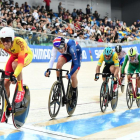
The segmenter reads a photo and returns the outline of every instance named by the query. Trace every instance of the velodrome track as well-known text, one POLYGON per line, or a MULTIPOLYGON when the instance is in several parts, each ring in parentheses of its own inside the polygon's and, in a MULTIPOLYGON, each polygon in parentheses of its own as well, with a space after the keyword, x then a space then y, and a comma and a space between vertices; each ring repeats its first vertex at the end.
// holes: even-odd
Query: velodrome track
MULTIPOLYGON (((78 87, 79 92, 78 103, 76 110, 72 117, 68 117, 65 106, 60 108, 60 111, 58 115, 55 120, 51 120, 47 109, 48 105, 48 101, 49 93, 51 86, 56 79, 56 75, 54 71, 49 78, 44 78, 44 71, 48 68, 48 63, 32 63, 28 66, 24 68, 23 73, 24 80, 22 81, 29 86, 31 95, 31 104, 29 114, 25 124, 22 128, 18 130, 14 128, 12 122, 12 118, 10 117, 7 124, 5 123, 0 123, 0 140, 59 140, 57 139, 64 140, 78 139, 80 140, 84 139, 89 140, 89 139, 108 140, 114 139, 121 140, 133 140, 140 139, 140 109, 138 109, 135 101, 131 110, 130 111, 127 107, 125 93, 119 92, 119 96, 118 105, 116 111, 112 111, 110 104, 105 113, 102 113, 100 110, 99 99, 100 87, 102 83, 102 77, 95 83, 94 78, 95 70, 97 62, 82 62, 82 65, 78 74, 78 78, 79 82, 78 87)), ((15 87, 13 84, 11 87, 11 95, 10 100, 12 100, 13 92, 15 87)), ((70 69, 70 62, 63 67, 63 69, 70 69)), ((4 68, 5 63, 0 63, 0 68, 4 68)), ((56 62, 54 66, 55 68, 56 62)))

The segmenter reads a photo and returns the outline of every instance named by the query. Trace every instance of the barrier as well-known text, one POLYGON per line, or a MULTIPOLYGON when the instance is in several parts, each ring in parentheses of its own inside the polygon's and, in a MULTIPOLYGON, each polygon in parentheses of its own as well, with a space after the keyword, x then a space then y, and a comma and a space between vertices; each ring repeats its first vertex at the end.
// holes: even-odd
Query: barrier
MULTIPOLYGON (((49 61, 51 57, 51 53, 52 47, 48 46, 41 46, 29 45, 33 53, 33 61, 31 62, 49 62, 49 61)), ((89 50, 89 48, 82 48, 82 61, 85 61, 83 62, 87 61, 91 61, 89 50)), ((55 61, 56 63, 60 54, 58 51, 55 61)))
MULTIPOLYGON (((41 46, 33 45, 29 45, 29 46, 31 49, 33 53, 33 61, 31 62, 49 62, 51 57, 51 54, 52 46, 41 46)), ((98 47, 94 48, 82 48, 82 62, 93 61, 98 61, 99 58, 104 49, 104 47, 98 47)), ((5 52, 5 51, 1 49, 0 54, 0 62, 7 62, 8 58, 9 58, 9 54, 5 52)), ((128 49, 132 47, 136 49, 139 54, 140 52, 140 44, 136 44, 134 45, 122 46, 122 48, 126 50, 127 53, 128 51, 128 49)), ((55 61, 56 63, 60 54, 58 51, 55 61)), ((113 47, 112 47, 113 49, 115 48, 113 47)))

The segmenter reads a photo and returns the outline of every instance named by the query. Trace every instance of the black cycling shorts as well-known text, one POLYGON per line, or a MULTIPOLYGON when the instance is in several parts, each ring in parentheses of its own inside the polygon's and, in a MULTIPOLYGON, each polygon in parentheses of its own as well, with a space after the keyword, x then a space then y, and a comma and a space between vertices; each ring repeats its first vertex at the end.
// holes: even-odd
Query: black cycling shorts
MULTIPOLYGON (((103 73, 110 73, 111 75, 110 66, 114 65, 114 63, 111 64, 105 63, 103 70, 102 74, 103 73)), ((103 74, 102 77, 105 77, 103 74)))

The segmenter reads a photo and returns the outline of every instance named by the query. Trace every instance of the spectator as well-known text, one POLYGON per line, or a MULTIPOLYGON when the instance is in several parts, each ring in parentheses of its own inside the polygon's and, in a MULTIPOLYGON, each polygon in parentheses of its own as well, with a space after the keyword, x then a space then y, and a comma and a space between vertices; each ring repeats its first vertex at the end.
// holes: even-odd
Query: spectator
POLYGON ((76 9, 73 9, 72 16, 72 17, 74 21, 77 16, 76 9))
POLYGON ((9 27, 13 27, 13 21, 10 17, 7 21, 7 26, 9 27))
POLYGON ((90 8, 89 4, 87 4, 86 13, 87 14, 91 15, 90 14, 90 8))
POLYGON ((74 33, 73 32, 70 24, 68 22, 68 28, 67 26, 66 31, 70 34, 74 33))
POLYGON ((76 30, 80 30, 81 28, 79 24, 79 21, 75 21, 74 26, 76 30))
POLYGON ((43 2, 47 3, 46 4, 46 11, 49 12, 50 8, 50 4, 51 0, 44 0, 43 2))
POLYGON ((93 15, 96 19, 97 20, 101 20, 99 19, 100 15, 100 13, 99 15, 97 11, 96 10, 93 14, 93 15))
POLYGON ((121 38, 121 43, 128 41, 127 40, 127 36, 126 33, 122 39, 121 38))
POLYGON ((63 7, 61 6, 62 4, 60 1, 58 7, 58 11, 59 15, 63 10, 63 7))

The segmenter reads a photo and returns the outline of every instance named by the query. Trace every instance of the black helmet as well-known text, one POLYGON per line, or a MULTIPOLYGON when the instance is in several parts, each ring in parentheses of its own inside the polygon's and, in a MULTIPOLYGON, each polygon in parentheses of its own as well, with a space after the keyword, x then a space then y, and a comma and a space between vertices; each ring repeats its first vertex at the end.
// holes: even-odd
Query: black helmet
POLYGON ((121 45, 117 45, 116 47, 115 45, 115 50, 118 54, 119 53, 123 50, 122 49, 121 45))

